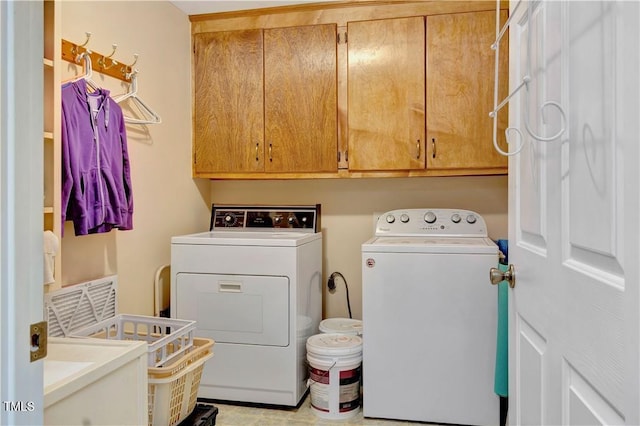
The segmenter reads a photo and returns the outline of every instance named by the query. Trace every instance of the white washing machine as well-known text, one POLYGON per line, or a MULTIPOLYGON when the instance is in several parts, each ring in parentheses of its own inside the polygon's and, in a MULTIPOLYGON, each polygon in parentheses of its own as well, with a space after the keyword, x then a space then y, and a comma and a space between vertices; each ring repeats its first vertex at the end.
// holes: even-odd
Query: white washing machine
POLYGON ((366 417, 397 419, 435 423, 486 425, 499 425, 499 398, 494 392, 494 377, 497 317, 497 290, 488 281, 488 271, 498 263, 498 248, 488 236, 484 219, 475 212, 449 209, 411 209, 391 211, 379 216, 374 237, 362 245, 363 279, 363 412, 366 417))
POLYGON ((215 339, 214 356, 204 369, 198 394, 199 398, 292 406, 297 405, 307 390, 306 339, 318 332, 322 306, 322 235, 319 231, 320 206, 281 206, 275 207, 214 205, 212 209, 211 230, 207 232, 173 237, 171 241, 171 317, 196 320, 196 336, 215 339))

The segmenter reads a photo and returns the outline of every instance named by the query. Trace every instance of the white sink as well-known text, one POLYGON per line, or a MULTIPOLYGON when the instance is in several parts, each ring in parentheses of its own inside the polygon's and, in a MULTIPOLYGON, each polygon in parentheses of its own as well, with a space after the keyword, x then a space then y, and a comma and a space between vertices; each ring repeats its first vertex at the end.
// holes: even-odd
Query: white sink
POLYGON ((70 379, 73 376, 95 363, 94 362, 64 361, 45 359, 44 362, 44 374, 43 381, 45 389, 54 384, 63 382, 70 379))
POLYGON ((46 425, 81 425, 85 424, 100 425, 132 425, 147 424, 148 419, 147 404, 147 343, 143 341, 65 338, 49 337, 47 353, 43 366, 44 402, 44 419, 46 425))

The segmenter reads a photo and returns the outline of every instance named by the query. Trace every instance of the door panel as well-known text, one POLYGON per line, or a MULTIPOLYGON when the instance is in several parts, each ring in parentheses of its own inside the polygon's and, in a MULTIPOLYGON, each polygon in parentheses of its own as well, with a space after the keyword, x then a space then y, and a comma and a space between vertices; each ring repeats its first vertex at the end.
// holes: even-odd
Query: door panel
POLYGON ((615 119, 619 114, 615 100, 614 62, 607 56, 607 52, 615 51, 613 4, 588 3, 579 8, 570 4, 566 10, 570 17, 568 27, 571 48, 567 56, 568 72, 573 77, 569 79, 569 100, 571 107, 568 114, 571 126, 569 130, 575 137, 563 153, 565 170, 569 172, 563 186, 563 198, 568 200, 571 209, 564 209, 564 226, 568 231, 565 244, 568 248, 567 259, 577 270, 590 269, 595 274, 614 274, 602 279, 619 286, 622 270, 618 256, 622 256, 620 244, 623 240, 624 224, 615 213, 619 211, 624 182, 620 180, 618 167, 620 160, 616 145, 615 119), (585 68, 582 59, 587 57, 604 59, 595 61, 585 68), (593 107, 594 99, 600 107, 593 107), (604 17, 599 19, 601 13, 604 17))
MULTIPOLYGON (((488 47, 494 40, 496 15, 495 11, 431 15, 426 18, 426 93, 427 169, 506 167, 507 160, 492 148, 492 124, 486 113, 492 109, 494 86, 486 83, 487 74, 492 76, 495 65, 495 52, 488 47)), ((504 131, 508 119, 506 109, 498 113, 498 138, 500 145, 504 146, 504 131)), ((504 42, 500 46, 500 75, 505 76, 508 60, 508 43, 504 42)), ((507 96, 508 78, 501 78, 499 88, 499 96, 507 96)), ((507 20, 507 11, 501 13, 501 23, 507 20)))
POLYGON ((533 425, 543 425, 542 415, 543 399, 543 367, 547 344, 545 339, 519 316, 516 326, 516 334, 518 337, 518 358, 516 362, 518 366, 527 366, 526 370, 519 369, 519 386, 516 391, 521 401, 526 401, 526 404, 521 404, 520 418, 522 424, 533 425))
MULTIPOLYGON (((532 143, 532 139, 527 133, 523 132, 525 146, 519 155, 516 178, 519 182, 520 191, 516 194, 518 210, 516 217, 518 221, 519 243, 542 256, 546 255, 548 239, 548 220, 546 202, 548 196, 546 183, 548 179, 547 164, 547 145, 532 143)), ((523 117, 512 117, 511 125, 521 129, 528 124, 537 132, 541 131, 535 123, 536 106, 542 97, 540 92, 542 77, 533 79, 529 87, 530 93, 527 108, 524 108, 523 117)), ((541 9, 536 9, 530 21, 535 24, 530 25, 528 20, 523 20, 519 23, 520 35, 519 39, 514 37, 509 40, 512 45, 518 43, 519 50, 527 50, 527 39, 530 30, 532 39, 540 38, 540 31, 537 24, 541 21, 537 18, 541 9)), ((527 59, 526 54, 512 59, 517 62, 518 79, 522 78, 527 70, 527 59)), ((532 55, 539 56, 539 45, 535 43, 532 47, 532 55)), ((539 77, 539 73, 534 74, 539 77)))
POLYGON ((582 425, 603 424, 614 425, 625 424, 624 418, 617 412, 616 408, 612 406, 599 394, 598 390, 590 385, 570 364, 565 362, 563 369, 563 394, 568 400, 564 402, 567 408, 562 424, 582 425))
POLYGON ((271 276, 231 275, 184 273, 177 273, 177 296, 176 311, 177 317, 197 321, 196 328, 219 343, 260 345, 285 347, 289 345, 289 281, 287 277, 271 276))
POLYGON ((332 24, 319 25, 266 29, 264 33, 265 117, 265 132, 266 154, 265 171, 270 172, 337 172, 337 83, 336 26, 332 24))
POLYGON ((193 89, 194 103, 193 138, 194 148, 194 172, 199 173, 234 172, 264 172, 264 148, 263 144, 264 126, 263 101, 263 39, 262 30, 242 30, 194 34, 194 85, 193 89))
POLYGON ((386 170, 425 169, 425 26, 423 16, 348 23, 348 158, 350 170, 386 170))
POLYGON ((639 297, 638 192, 638 91, 638 55, 628 55, 631 50, 637 53, 639 5, 634 2, 543 2, 527 3, 514 19, 510 29, 511 84, 515 87, 528 74, 532 81, 510 101, 510 125, 522 130, 525 148, 510 159, 510 259, 516 266, 517 284, 510 297, 511 343, 510 424, 638 424, 639 297), (546 143, 533 138, 555 134, 564 126, 565 130, 560 138, 546 143), (558 102, 567 119, 554 106, 544 105, 548 101, 558 102))

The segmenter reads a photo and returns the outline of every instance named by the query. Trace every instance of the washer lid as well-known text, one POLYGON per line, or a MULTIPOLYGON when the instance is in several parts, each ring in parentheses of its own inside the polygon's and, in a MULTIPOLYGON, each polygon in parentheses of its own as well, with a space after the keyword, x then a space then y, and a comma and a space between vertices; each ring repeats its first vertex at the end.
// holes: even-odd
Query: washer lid
POLYGON ((258 246, 299 246, 322 238, 322 233, 282 232, 273 231, 267 232, 210 231, 199 233, 172 237, 171 242, 173 244, 208 245, 258 246))
POLYGON ((459 254, 463 253, 470 254, 498 254, 498 246, 489 238, 457 237, 400 237, 375 237, 366 242, 362 246, 362 252, 401 253, 426 253, 459 254))

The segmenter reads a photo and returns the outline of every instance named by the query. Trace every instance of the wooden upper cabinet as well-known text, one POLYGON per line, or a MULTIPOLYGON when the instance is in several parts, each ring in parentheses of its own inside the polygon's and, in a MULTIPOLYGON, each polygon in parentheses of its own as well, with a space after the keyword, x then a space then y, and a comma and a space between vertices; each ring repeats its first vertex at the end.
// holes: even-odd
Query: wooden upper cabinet
MULTIPOLYGON (((427 169, 482 169, 507 167, 507 158, 497 153, 493 146, 492 121, 488 114, 493 110, 494 98, 494 76, 495 52, 489 48, 495 40, 495 11, 482 11, 428 16, 426 22, 427 66, 427 169)), ((500 54, 500 69, 499 102, 508 94, 508 45, 502 42, 500 54)), ((504 131, 507 125, 507 107, 498 116, 498 140, 504 148, 504 131)), ((505 10, 500 21, 504 23, 508 17, 505 10)))
POLYGON ((267 153, 265 172, 337 172, 337 70, 336 47, 336 25, 328 24, 269 29, 264 30, 265 120, 265 145, 267 153))
POLYGON ((337 172, 337 104, 336 25, 328 24, 282 28, 228 31, 194 34, 194 176, 230 173, 280 173, 337 172))
MULTIPOLYGON (((495 38, 495 3, 486 1, 463 2, 434 0, 426 2, 355 2, 348 5, 303 7, 262 13, 251 12, 196 19, 192 22, 193 52, 193 177, 230 179, 477 175, 507 173, 508 161, 493 148, 493 122, 488 113, 494 108, 494 75, 495 53, 491 48, 495 38)), ((499 81, 499 102, 508 95, 508 39, 504 37, 500 47, 499 81)), ((498 115, 498 144, 506 150, 504 131, 508 121, 506 106, 498 115)), ((508 19, 507 2, 502 2, 501 23, 508 19)))
POLYGON ((420 170, 425 168, 425 25, 423 17, 409 17, 348 23, 347 31, 348 35, 348 156, 349 170, 358 171, 420 170))
POLYGON ((198 34, 194 35, 194 159, 194 175, 213 173, 236 172, 255 172, 264 171, 263 55, 263 30, 241 30, 198 34))

